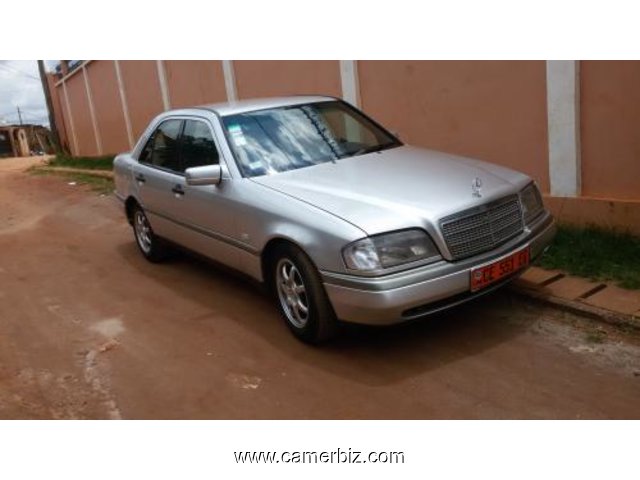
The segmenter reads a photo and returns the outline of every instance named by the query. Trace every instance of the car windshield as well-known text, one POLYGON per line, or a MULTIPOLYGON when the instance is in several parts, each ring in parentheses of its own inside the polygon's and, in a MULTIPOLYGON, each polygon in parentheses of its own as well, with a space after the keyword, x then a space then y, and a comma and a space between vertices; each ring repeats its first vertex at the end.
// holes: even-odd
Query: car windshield
POLYGON ((246 177, 250 177, 273 174, 329 162, 334 162, 346 158, 402 145, 395 137, 354 109, 340 101, 321 102, 254 111, 224 117, 223 122, 230 145, 242 174, 246 177))

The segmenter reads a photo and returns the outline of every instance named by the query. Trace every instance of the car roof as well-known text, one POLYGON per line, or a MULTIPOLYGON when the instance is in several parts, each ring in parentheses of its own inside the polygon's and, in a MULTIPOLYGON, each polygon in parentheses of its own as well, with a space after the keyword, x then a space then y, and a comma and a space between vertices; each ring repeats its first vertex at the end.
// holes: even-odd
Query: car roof
POLYGON ((196 108, 206 109, 214 112, 221 116, 225 116, 263 109, 276 108, 287 106, 327 101, 336 101, 335 97, 316 95, 301 95, 297 96, 277 97, 267 98, 247 99, 230 102, 225 102, 203 105, 196 108))

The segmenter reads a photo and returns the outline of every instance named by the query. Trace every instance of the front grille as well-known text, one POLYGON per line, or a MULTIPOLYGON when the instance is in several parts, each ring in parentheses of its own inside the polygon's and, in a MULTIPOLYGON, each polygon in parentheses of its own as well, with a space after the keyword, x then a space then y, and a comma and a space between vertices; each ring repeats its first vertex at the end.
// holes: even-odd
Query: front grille
POLYGON ((523 223, 520 203, 517 195, 513 195, 488 204, 477 207, 452 215, 441 220, 440 225, 444 239, 454 260, 465 258, 490 250, 509 240, 523 231, 523 223))

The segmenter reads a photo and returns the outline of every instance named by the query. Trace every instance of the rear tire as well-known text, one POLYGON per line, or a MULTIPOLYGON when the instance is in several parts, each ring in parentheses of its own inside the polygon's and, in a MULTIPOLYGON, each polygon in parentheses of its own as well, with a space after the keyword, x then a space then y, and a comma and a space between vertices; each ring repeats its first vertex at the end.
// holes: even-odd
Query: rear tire
POLYGON ((307 255, 302 251, 292 245, 284 245, 277 248, 271 258, 270 267, 270 283, 280 312, 287 326, 297 338, 305 342, 315 344, 328 340, 335 335, 337 328, 337 319, 325 291, 318 271, 307 255))
POLYGON ((149 261, 155 263, 162 262, 167 256, 167 246, 153 231, 144 210, 138 204, 133 208, 132 217, 132 225, 137 246, 145 258, 149 261))

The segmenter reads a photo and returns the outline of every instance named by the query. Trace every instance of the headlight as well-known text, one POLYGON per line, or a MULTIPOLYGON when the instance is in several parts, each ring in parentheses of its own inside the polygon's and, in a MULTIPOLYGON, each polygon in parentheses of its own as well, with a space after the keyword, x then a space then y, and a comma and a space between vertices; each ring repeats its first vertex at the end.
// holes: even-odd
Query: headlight
POLYGON ((538 189, 534 183, 531 183, 520 192, 520 197, 523 209, 524 220, 527 224, 539 214, 544 209, 541 195, 538 189))
POLYGON ((348 268, 353 270, 370 271, 384 268, 388 268, 415 261, 439 256, 439 252, 430 237, 423 230, 413 229, 383 234, 370 237, 357 241, 347 246, 343 251, 343 258, 348 268))

